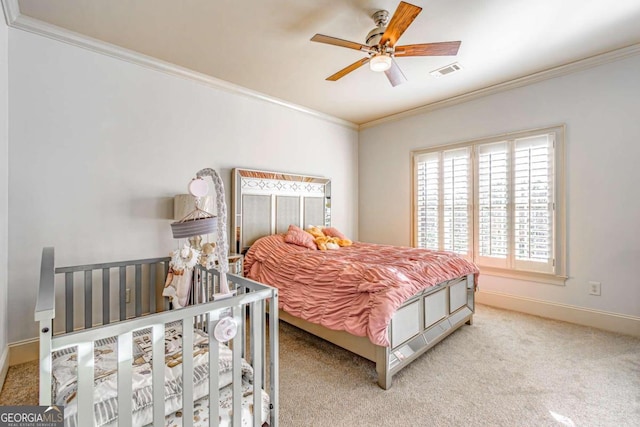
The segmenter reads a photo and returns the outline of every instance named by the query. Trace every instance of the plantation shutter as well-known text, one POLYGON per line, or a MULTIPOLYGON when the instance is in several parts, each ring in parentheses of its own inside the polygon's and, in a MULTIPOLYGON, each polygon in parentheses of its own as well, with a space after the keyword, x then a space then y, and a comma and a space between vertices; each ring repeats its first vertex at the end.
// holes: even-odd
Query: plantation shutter
POLYGON ((442 158, 442 233, 441 250, 450 251, 465 256, 470 256, 469 244, 470 240, 470 196, 471 185, 470 178, 471 164, 469 147, 444 151, 442 158))
POLYGON ((439 192, 440 174, 439 153, 431 153, 418 156, 416 159, 416 177, 417 181, 416 190, 416 207, 417 247, 435 250, 439 250, 439 192))
POLYGON ((509 143, 504 141, 495 143, 479 145, 477 149, 478 209, 478 261, 484 265, 504 268, 508 266, 509 242, 509 143))
POLYGON ((553 159, 554 137, 553 133, 514 140, 513 158, 514 170, 513 178, 514 184, 514 267, 518 269, 541 272, 554 272, 554 230, 553 225, 554 207, 554 180, 553 159))
POLYGON ((564 130, 561 126, 542 130, 519 132, 452 146, 414 152, 414 245, 423 248, 453 252, 473 261, 490 274, 511 275, 515 272, 525 277, 548 278, 554 282, 565 279, 566 267, 564 217, 564 184, 562 178, 564 130))

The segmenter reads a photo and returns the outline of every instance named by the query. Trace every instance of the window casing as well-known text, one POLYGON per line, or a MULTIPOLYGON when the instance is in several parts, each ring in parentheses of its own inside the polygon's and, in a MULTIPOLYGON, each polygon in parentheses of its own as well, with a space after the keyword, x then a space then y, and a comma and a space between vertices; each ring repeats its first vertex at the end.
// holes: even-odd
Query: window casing
POLYGON ((564 198, 564 177, 562 165, 564 161, 564 126, 514 133, 480 140, 412 152, 413 171, 413 246, 455 252, 479 265, 483 272, 564 284, 565 272, 564 198))

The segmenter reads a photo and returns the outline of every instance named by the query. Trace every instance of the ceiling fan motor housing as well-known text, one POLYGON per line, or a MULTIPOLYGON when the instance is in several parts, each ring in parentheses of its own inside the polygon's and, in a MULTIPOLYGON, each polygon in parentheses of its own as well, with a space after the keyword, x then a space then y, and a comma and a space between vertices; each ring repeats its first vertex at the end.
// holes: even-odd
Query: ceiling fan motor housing
POLYGON ((366 44, 369 46, 376 46, 379 44, 380 40, 386 29, 386 27, 376 27, 367 34, 366 40, 366 44))
POLYGON ((366 41, 367 46, 376 46, 379 44, 380 40, 386 29, 386 27, 389 21, 389 12, 385 10, 378 10, 371 16, 377 26, 367 34, 366 41))
POLYGON ((376 26, 381 27, 386 27, 389 21, 389 19, 390 15, 388 11, 384 10, 378 10, 372 15, 372 19, 373 19, 376 26))

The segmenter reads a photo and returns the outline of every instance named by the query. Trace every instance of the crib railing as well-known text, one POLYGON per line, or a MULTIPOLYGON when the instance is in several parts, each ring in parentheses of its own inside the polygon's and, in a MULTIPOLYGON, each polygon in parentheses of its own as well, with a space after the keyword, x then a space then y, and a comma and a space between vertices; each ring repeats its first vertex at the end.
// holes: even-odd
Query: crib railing
POLYGON ((56 274, 64 275, 64 332, 70 332, 82 328, 89 328, 101 324, 109 324, 112 320, 111 310, 113 309, 111 302, 112 281, 117 280, 118 297, 114 305, 119 316, 117 320, 122 321, 130 317, 139 317, 143 315, 168 309, 168 301, 164 303, 162 307, 158 307, 158 300, 160 296, 157 290, 162 288, 159 284, 163 283, 169 269, 169 257, 118 262, 62 267, 54 269, 56 274), (94 276, 101 274, 101 286, 102 318, 100 322, 94 320, 93 309, 94 291, 94 276), (76 314, 74 300, 76 292, 81 292, 84 305, 84 311, 76 314), (134 303, 134 312, 128 315, 126 306, 130 303, 134 303), (82 317, 82 321, 79 325, 75 320, 75 316, 82 317), (83 281, 77 280, 78 276, 82 277, 83 281), (145 309, 143 313, 143 303, 145 309))
MULTIPOLYGON (((92 276, 93 271, 102 270, 105 278, 109 269, 116 268, 121 272, 133 264, 136 274, 136 295, 142 295, 141 287, 142 281, 140 272, 143 264, 168 264, 165 258, 58 268, 54 267, 54 248, 44 248, 42 259, 40 285, 34 318, 40 326, 40 405, 52 405, 52 352, 71 347, 77 347, 78 379, 78 426, 93 425, 94 368, 94 349, 96 341, 117 336, 118 368, 117 376, 118 392, 118 426, 132 426, 132 371, 133 355, 132 340, 134 330, 151 329, 152 343, 153 425, 164 425, 165 324, 177 321, 182 321, 183 427, 192 426, 194 413, 193 352, 184 350, 193 348, 195 326, 209 336, 209 418, 211 427, 218 424, 219 410, 217 403, 219 399, 218 380, 218 345, 214 334, 215 326, 221 317, 231 315, 238 326, 239 333, 227 343, 232 350, 233 426, 241 426, 242 381, 241 364, 243 358, 251 364, 254 372, 253 395, 253 425, 261 425, 262 390, 268 391, 270 399, 270 426, 278 426, 278 315, 277 290, 254 281, 234 275, 227 275, 231 288, 238 292, 235 296, 211 301, 211 293, 207 291, 199 303, 177 310, 159 312, 113 323, 105 322, 99 326, 91 325, 92 316, 86 310, 87 305, 91 307, 91 280, 85 281, 84 291, 85 307, 84 329, 69 332, 69 324, 73 325, 73 296, 68 296, 68 275, 78 271, 84 272, 85 278, 92 276), (53 324, 55 317, 55 274, 65 274, 65 333, 53 335, 53 324), (265 321, 267 311, 270 319, 265 321)), ((201 270, 198 277, 206 276, 214 290, 219 278, 218 270, 201 270)), ((143 315, 141 307, 136 307, 135 315, 143 315)), ((108 311, 103 313, 103 319, 110 319, 108 311)), ((148 284, 153 285, 155 280, 149 279, 148 284)))

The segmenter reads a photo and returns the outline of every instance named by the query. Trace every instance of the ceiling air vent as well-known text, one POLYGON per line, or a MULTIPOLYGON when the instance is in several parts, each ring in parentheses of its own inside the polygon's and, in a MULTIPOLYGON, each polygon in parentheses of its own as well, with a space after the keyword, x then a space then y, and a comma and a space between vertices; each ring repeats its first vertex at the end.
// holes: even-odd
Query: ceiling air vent
POLYGON ((459 63, 455 62, 457 63, 453 63, 446 66, 430 72, 430 74, 437 78, 454 73, 459 71, 463 68, 462 67, 459 63))

